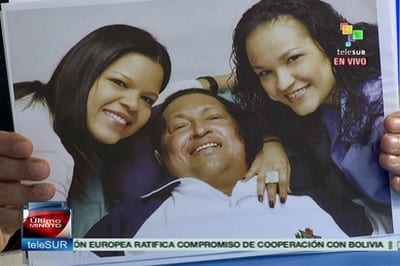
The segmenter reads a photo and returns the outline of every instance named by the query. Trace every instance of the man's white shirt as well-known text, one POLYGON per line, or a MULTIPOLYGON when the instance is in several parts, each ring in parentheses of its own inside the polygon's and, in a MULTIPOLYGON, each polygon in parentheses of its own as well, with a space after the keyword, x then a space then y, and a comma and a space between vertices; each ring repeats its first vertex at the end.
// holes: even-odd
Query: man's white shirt
POLYGON ((246 182, 238 181, 230 197, 197 178, 186 177, 178 179, 182 183, 173 189, 171 195, 145 222, 134 237, 139 238, 295 238, 296 233, 303 231, 307 228, 311 229, 315 235, 324 238, 342 238, 347 236, 338 226, 330 215, 321 208, 309 196, 288 196, 287 201, 283 204, 277 201, 274 208, 270 208, 267 199, 262 204, 257 200, 256 185, 256 177, 246 182))

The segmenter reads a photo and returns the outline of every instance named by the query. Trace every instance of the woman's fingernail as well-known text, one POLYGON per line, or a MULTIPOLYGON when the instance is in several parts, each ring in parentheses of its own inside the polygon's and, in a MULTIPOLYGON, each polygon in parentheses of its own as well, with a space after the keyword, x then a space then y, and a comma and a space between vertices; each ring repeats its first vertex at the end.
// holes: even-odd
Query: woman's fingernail
POLYGON ((258 195, 258 200, 259 202, 263 202, 263 196, 262 195, 258 195))
POLYGON ((284 198, 280 198, 280 201, 283 205, 285 203, 286 199, 284 198))
POLYGON ((269 201, 269 206, 270 208, 274 208, 274 202, 273 201, 269 201))
POLYGON ((49 189, 48 188, 48 184, 38 184, 33 187, 33 192, 36 196, 43 197, 48 196, 49 189))

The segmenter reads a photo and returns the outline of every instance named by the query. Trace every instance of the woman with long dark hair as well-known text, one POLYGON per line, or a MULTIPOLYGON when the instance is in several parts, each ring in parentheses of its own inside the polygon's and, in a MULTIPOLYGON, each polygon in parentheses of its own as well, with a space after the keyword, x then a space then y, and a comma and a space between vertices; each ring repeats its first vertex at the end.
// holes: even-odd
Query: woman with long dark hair
POLYGON ((149 120, 153 103, 157 100, 159 94, 166 86, 169 80, 171 68, 170 58, 165 48, 149 33, 138 28, 126 25, 108 25, 95 30, 87 35, 68 51, 56 68, 49 81, 45 84, 39 81, 16 83, 14 87, 16 102, 16 119, 18 131, 31 139, 35 146, 35 155, 48 160, 51 170, 50 175, 46 181, 55 185, 56 191, 53 200, 68 200, 69 206, 74 207, 73 220, 74 236, 83 236, 90 227, 94 223, 107 213, 109 199, 103 190, 113 180, 108 180, 106 169, 102 169, 106 159, 119 150, 120 142, 138 132, 149 120))
POLYGON ((233 57, 238 84, 233 92, 238 102, 246 108, 253 108, 261 118, 276 130, 272 133, 280 136, 293 150, 299 156, 315 157, 315 164, 320 166, 321 176, 312 192, 314 197, 337 218, 349 208, 348 216, 356 214, 350 210, 363 209, 359 211, 370 221, 362 227, 345 229, 350 235, 392 232, 388 173, 379 166, 380 140, 384 132, 383 119, 382 82, 381 78, 377 26, 365 23, 352 24, 353 28, 364 32, 364 40, 351 42, 351 49, 365 53, 368 66, 338 66, 333 64, 333 58, 337 56, 337 49, 346 49, 347 36, 343 35, 340 29, 341 22, 351 24, 328 4, 318 0, 263 0, 251 7, 241 18, 235 29, 233 44, 233 57), (338 206, 320 199, 328 194, 334 198, 342 200, 342 204, 338 206))

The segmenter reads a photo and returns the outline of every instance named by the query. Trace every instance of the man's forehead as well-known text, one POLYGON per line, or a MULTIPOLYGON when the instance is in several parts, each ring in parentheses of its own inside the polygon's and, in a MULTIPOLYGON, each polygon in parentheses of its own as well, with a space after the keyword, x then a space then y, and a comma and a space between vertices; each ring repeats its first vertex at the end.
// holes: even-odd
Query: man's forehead
POLYGON ((214 110, 224 111, 222 112, 228 113, 224 105, 218 100, 211 96, 204 94, 196 93, 184 95, 176 99, 168 105, 168 107, 164 110, 163 115, 164 119, 169 120, 178 117, 183 117, 187 116, 191 114, 201 113, 205 113, 214 110))

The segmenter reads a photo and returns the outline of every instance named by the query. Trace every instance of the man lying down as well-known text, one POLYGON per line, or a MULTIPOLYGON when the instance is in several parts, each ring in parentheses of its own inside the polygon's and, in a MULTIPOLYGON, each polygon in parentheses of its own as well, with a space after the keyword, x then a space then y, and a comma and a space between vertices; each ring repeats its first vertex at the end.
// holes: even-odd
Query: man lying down
MULTIPOLYGON (((248 165, 261 146, 262 138, 244 137, 242 122, 249 119, 232 103, 201 89, 187 89, 171 95, 161 106, 155 118, 153 131, 155 155, 169 177, 156 189, 137 200, 119 206, 90 230, 87 237, 96 238, 190 238, 286 238, 305 237, 342 238, 347 236, 337 225, 333 219, 308 196, 289 196, 286 204, 279 204, 274 208, 270 208, 267 202, 257 201, 256 177, 247 182, 240 181, 248 170, 248 165)), ((98 255, 107 255, 105 252, 98 255)))

